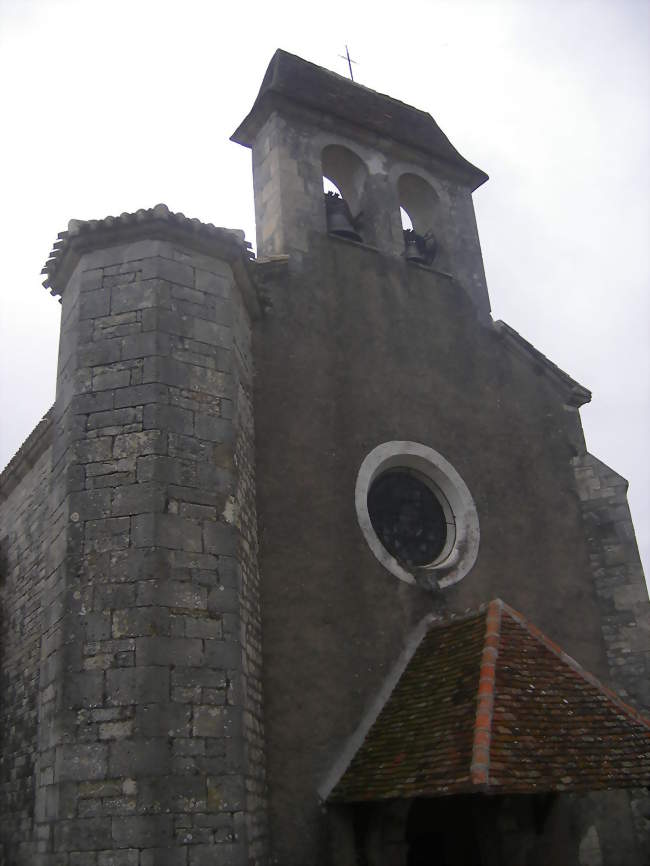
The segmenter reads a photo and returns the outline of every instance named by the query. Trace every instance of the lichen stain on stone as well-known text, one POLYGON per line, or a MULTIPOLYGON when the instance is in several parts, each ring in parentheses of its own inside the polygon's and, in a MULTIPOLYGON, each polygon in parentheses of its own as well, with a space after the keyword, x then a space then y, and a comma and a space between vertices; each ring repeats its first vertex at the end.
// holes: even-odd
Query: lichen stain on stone
POLYGON ((218 812, 222 810, 223 799, 221 795, 220 789, 209 781, 207 788, 207 807, 209 812, 218 812))
POLYGON ((226 501, 222 516, 227 523, 232 525, 236 523, 239 510, 236 502, 231 495, 226 501))

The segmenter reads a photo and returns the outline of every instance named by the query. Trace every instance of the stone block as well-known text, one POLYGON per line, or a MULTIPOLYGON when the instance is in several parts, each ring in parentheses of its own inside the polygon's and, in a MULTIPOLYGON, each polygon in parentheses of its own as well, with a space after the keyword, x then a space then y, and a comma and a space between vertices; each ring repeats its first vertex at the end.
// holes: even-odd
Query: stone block
POLYGON ((187 301, 199 305, 206 305, 207 299, 206 294, 199 290, 185 286, 176 284, 171 286, 171 295, 172 299, 178 299, 187 301))
POLYGON ((242 648, 239 643, 223 640, 225 641, 206 641, 204 649, 204 663, 212 667, 227 670, 234 670, 241 669, 243 661, 242 656, 242 648))
POLYGON ((170 848, 149 848, 141 850, 140 858, 140 866, 187 866, 188 847, 183 845, 170 848))
POLYGON ((99 437, 94 439, 89 439, 75 442, 72 447, 71 459, 81 463, 103 462, 109 460, 112 456, 112 437, 99 437))
POLYGON ((157 356, 144 359, 143 383, 161 382, 167 385, 199 392, 216 396, 230 397, 232 393, 232 380, 228 374, 208 368, 182 362, 171 358, 157 356))
POLYGON ((168 635, 170 631, 169 622, 169 611, 167 607, 140 607, 114 610, 112 616, 112 634, 114 638, 163 635, 168 635))
POLYGON ((103 268, 97 268, 90 270, 86 270, 81 274, 80 285, 80 291, 90 291, 99 289, 102 285, 103 275, 103 268))
POLYGON ((219 299, 215 301, 214 321, 218 324, 227 326, 231 326, 233 322, 232 303, 229 299, 219 299))
MULTIPOLYGON (((197 521, 212 520, 217 520, 217 511, 216 507, 200 504, 181 502, 179 509, 179 516, 197 521)), ((170 490, 170 498, 175 498, 170 490)))
POLYGON ((196 668, 177 666, 172 673, 172 686, 208 688, 225 688, 227 681, 226 675, 224 670, 205 667, 196 668))
POLYGON ((72 398, 67 409, 75 414, 88 414, 112 409, 113 405, 113 394, 109 392, 97 392, 77 395, 72 398))
MULTIPOLYGON (((135 847, 139 848, 157 846, 163 847, 171 842, 173 830, 172 815, 161 815, 143 816, 126 816, 112 819, 112 834, 114 843, 119 847, 135 847)), ((159 866, 158 861, 155 866, 159 866)))
POLYGON ((68 673, 64 682, 64 692, 63 696, 64 704, 68 709, 87 707, 92 707, 101 705, 103 698, 103 673, 99 671, 88 671, 86 672, 68 673))
POLYGON ((130 433, 116 436, 113 448, 113 456, 116 458, 121 458, 133 456, 144 456, 150 454, 164 454, 167 449, 166 436, 161 430, 146 430, 146 431, 130 433))
POLYGON ((190 582, 166 579, 160 580, 143 581, 138 584, 137 599, 136 604, 141 605, 162 605, 173 608, 206 610, 207 601, 207 590, 190 582))
POLYGON ((203 464, 199 469, 201 484, 202 488, 210 485, 203 473, 205 469, 206 473, 211 469, 211 464, 214 458, 214 446, 209 442, 200 440, 191 436, 170 432, 168 439, 168 451, 169 455, 180 459, 198 461, 203 464))
POLYGON ((201 527, 192 521, 170 514, 142 514, 133 518, 133 544, 137 547, 146 547, 159 546, 165 548, 200 552, 202 548, 202 542, 201 527))
POLYGON ((242 729, 241 709, 236 708, 227 708, 210 705, 200 705, 194 707, 192 736, 226 738, 231 737, 236 738, 241 737, 242 729))
POLYGON ((132 848, 130 849, 111 850, 105 851, 99 851, 97 855, 97 866, 139 866, 140 861, 139 859, 140 855, 138 849, 132 848))
POLYGON ((116 390, 114 397, 114 404, 116 408, 145 405, 149 403, 167 403, 169 400, 169 391, 166 385, 155 383, 143 385, 134 385, 116 390))
POLYGON ((192 845, 189 850, 189 866, 214 866, 215 862, 218 862, 219 866, 247 866, 248 862, 248 856, 243 841, 231 844, 205 845, 202 844, 192 845))
POLYGON ((203 658, 203 642, 199 639, 155 637, 136 638, 136 662, 138 666, 158 665, 165 666, 182 664, 187 665, 201 665, 203 658))
POLYGON ((154 331, 149 331, 131 335, 124 337, 121 341, 121 355, 123 359, 127 359, 142 358, 153 355, 167 355, 170 351, 170 344, 169 335, 154 331))
POLYGON ((97 392, 128 386, 131 381, 131 373, 129 369, 121 369, 104 371, 101 367, 102 372, 93 372, 92 381, 92 391, 97 392))
POLYGON ((55 774, 56 779, 61 782, 72 781, 83 781, 101 779, 107 775, 107 747, 102 744, 76 744, 72 745, 60 745, 56 751, 55 774))
POLYGON ((133 738, 128 740, 116 741, 109 744, 109 757, 108 762, 110 776, 125 776, 141 777, 166 775, 170 772, 171 756, 170 746, 166 738, 133 738))
POLYGON ((78 785, 78 789, 79 797, 84 798, 98 798, 119 796, 122 791, 121 782, 118 780, 102 780, 94 782, 84 782, 78 785))
POLYGON ((93 490, 91 491, 77 491, 70 494, 68 501, 68 511, 70 515, 70 519, 76 522, 83 522, 88 520, 106 518, 110 516, 110 511, 111 491, 107 490, 93 490))
POLYGON ((110 639, 111 635, 111 622, 109 613, 102 611, 98 612, 92 611, 87 611, 82 614, 83 633, 85 641, 89 643, 110 639))
POLYGON ((206 811, 206 784, 205 779, 199 776, 169 776, 161 778, 154 778, 145 780, 141 783, 138 801, 141 809, 148 812, 179 812, 183 813, 202 812, 206 811))
POLYGON ((237 549, 238 536, 236 531, 233 526, 211 521, 203 523, 203 540, 204 550, 208 553, 226 556, 234 556, 237 549))
POLYGON ((122 348, 120 340, 110 339, 105 339, 100 341, 96 341, 79 349, 77 355, 77 364, 80 366, 91 366, 104 365, 119 361, 122 357, 122 348))
POLYGON ((84 292, 80 297, 78 306, 79 316, 80 320, 94 319, 100 317, 107 316, 110 312, 110 305, 111 301, 109 292, 105 290, 101 290, 84 292))
POLYGON ((162 455, 152 455, 139 458, 137 462, 137 478, 139 482, 158 481, 170 484, 188 485, 192 486, 197 483, 198 474, 195 462, 162 455))
POLYGON ((87 419, 87 429, 90 430, 101 428, 127 425, 142 422, 142 409, 133 407, 122 408, 105 411, 92 412, 87 419))
POLYGON ((88 464, 85 468, 85 474, 88 479, 96 476, 135 471, 136 465, 136 458, 134 457, 120 459, 88 464))
POLYGON ((184 434, 192 435, 194 431, 194 414, 190 411, 179 407, 159 404, 150 404, 145 407, 144 414, 143 425, 145 430, 152 429, 157 429, 184 434))
POLYGON ((187 737, 189 732, 190 708, 176 703, 167 704, 139 704, 136 709, 136 720, 137 730, 140 735, 146 737, 187 737))
POLYGON ((223 298, 229 297, 232 277, 224 273, 218 274, 197 268, 195 272, 195 282, 196 288, 203 292, 213 294, 223 298))
MULTIPOLYGON (((59 866, 59 862, 68 866, 96 866, 97 862, 95 852, 71 852, 69 855, 65 854, 60 854, 61 860, 56 862, 56 866, 59 866), (69 856, 69 860, 64 859, 69 856)), ((34 866, 45 866, 44 861, 39 861, 34 864, 34 866)))
POLYGON ((207 777, 208 812, 235 812, 244 810, 246 794, 244 778, 239 774, 229 775, 221 774, 217 777, 207 777))
POLYGON ((60 821, 54 825, 54 847, 57 852, 68 851, 94 851, 107 848, 111 845, 111 818, 102 817, 102 818, 82 818, 60 821))
POLYGON ((169 308, 170 302, 170 292, 169 285, 162 280, 147 278, 143 272, 142 280, 131 284, 114 286, 110 292, 110 311, 113 315, 128 311, 138 310, 160 306, 169 308))
POLYGON ((129 543, 130 527, 130 520, 127 516, 97 520, 90 520, 85 523, 85 548, 86 552, 94 551, 98 553, 127 547, 129 543))
POLYGON ((232 613, 239 612, 241 603, 239 591, 237 587, 232 587, 221 584, 209 591, 208 598, 208 611, 214 615, 227 612, 232 613))
POLYGON ((165 509, 166 497, 164 487, 158 483, 152 482, 143 482, 115 488, 112 492, 112 500, 111 511, 114 516, 161 512, 165 509))
POLYGON ((221 620, 213 617, 203 617, 182 616, 185 636, 189 638, 199 638, 209 640, 222 640, 223 634, 221 620))
POLYGON ((157 256, 144 259, 142 263, 142 279, 144 280, 157 278, 192 288, 194 284, 194 269, 188 264, 157 256))
POLYGON ((134 720, 130 720, 106 722, 99 724, 98 735, 100 740, 111 740, 124 739, 132 736, 134 729, 134 720))
POLYGON ((169 699, 170 689, 169 672, 159 667, 138 667, 108 670, 106 674, 107 692, 107 703, 115 705, 133 705, 141 703, 166 703, 169 699))
POLYGON ((194 433, 200 439, 223 443, 228 442, 232 442, 234 437, 234 431, 232 422, 221 418, 196 413, 194 419, 194 433))

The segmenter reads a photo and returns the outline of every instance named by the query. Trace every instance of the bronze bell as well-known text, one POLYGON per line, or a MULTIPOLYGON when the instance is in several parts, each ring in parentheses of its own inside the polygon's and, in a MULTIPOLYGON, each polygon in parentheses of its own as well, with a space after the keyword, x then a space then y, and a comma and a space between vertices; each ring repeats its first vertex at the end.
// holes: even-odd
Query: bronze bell
POLYGON ((429 266, 434 261, 438 248, 437 242, 432 232, 429 232, 425 235, 420 235, 411 229, 406 229, 404 233, 405 250, 404 255, 406 260, 429 266))
POLYGON ((361 242, 362 238, 356 230, 359 222, 359 217, 355 219, 352 215, 347 202, 336 193, 328 192, 325 196, 327 227, 329 233, 355 241, 361 242))

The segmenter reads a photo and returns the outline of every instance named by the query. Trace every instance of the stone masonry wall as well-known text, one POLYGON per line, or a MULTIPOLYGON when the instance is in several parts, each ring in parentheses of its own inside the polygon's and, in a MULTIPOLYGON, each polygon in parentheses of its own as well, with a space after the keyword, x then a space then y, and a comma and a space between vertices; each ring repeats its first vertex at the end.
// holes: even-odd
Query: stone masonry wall
POLYGON ((595 588, 602 615, 602 630, 612 682, 620 693, 642 711, 650 710, 650 605, 627 499, 627 481, 589 453, 574 459, 574 468, 588 542, 595 588))
POLYGON ((28 864, 33 851, 34 774, 37 731, 37 704, 41 626, 41 599, 44 581, 44 546, 48 517, 47 493, 50 469, 51 448, 42 448, 33 465, 0 505, 0 669, 0 801, 3 805, 2 834, 0 849, 0 863, 8 864, 17 859, 28 864))
MULTIPOLYGON (((627 481, 589 453, 574 459, 574 468, 588 545, 595 590, 601 612, 602 633, 610 672, 611 683, 624 698, 644 712, 650 711, 650 604, 627 499, 627 481)), ((650 850, 650 795, 647 789, 630 790, 628 794, 639 852, 650 850)))
POLYGON ((251 347, 252 338, 250 320, 241 304, 233 310, 233 359, 238 384, 237 389, 235 429, 234 462, 236 477, 233 518, 240 530, 239 560, 241 569, 240 596, 238 600, 243 656, 243 700, 247 774, 246 779, 246 808, 249 855, 253 864, 265 861, 268 838, 265 793, 265 750, 262 711, 262 666, 260 580, 258 565, 258 549, 256 503, 254 422, 252 398, 253 374, 251 347))
POLYGON ((253 429, 248 400, 251 370, 246 314, 229 266, 220 260, 165 241, 141 241, 84 253, 64 292, 50 500, 52 526, 41 662, 36 816, 39 863, 58 866, 182 866, 262 864, 265 848, 259 664, 251 638, 259 633, 255 531, 253 429))

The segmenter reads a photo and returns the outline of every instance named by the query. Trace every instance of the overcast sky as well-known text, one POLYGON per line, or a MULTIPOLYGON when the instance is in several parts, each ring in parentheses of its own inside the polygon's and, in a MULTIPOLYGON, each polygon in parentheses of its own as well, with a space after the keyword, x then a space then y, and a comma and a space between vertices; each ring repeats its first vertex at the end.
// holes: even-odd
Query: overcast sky
POLYGON ((324 3, 113 0, 0 0, 0 114, 4 131, 0 141, 2 270, 0 292, 0 465, 5 464, 53 401, 60 306, 41 286, 40 270, 57 235, 71 218, 91 219, 152 206, 160 200, 192 217, 255 234, 249 151, 227 141, 251 105, 273 51, 279 47, 344 74, 346 63, 338 57, 349 43, 358 82, 430 112, 461 153, 490 174, 491 180, 474 195, 493 311, 593 393, 593 402, 581 411, 590 451, 630 480, 631 508, 648 573, 650 561, 650 473, 647 452, 650 439, 649 178, 649 3, 645 0, 464 0, 398 3, 328 1, 324 3))

